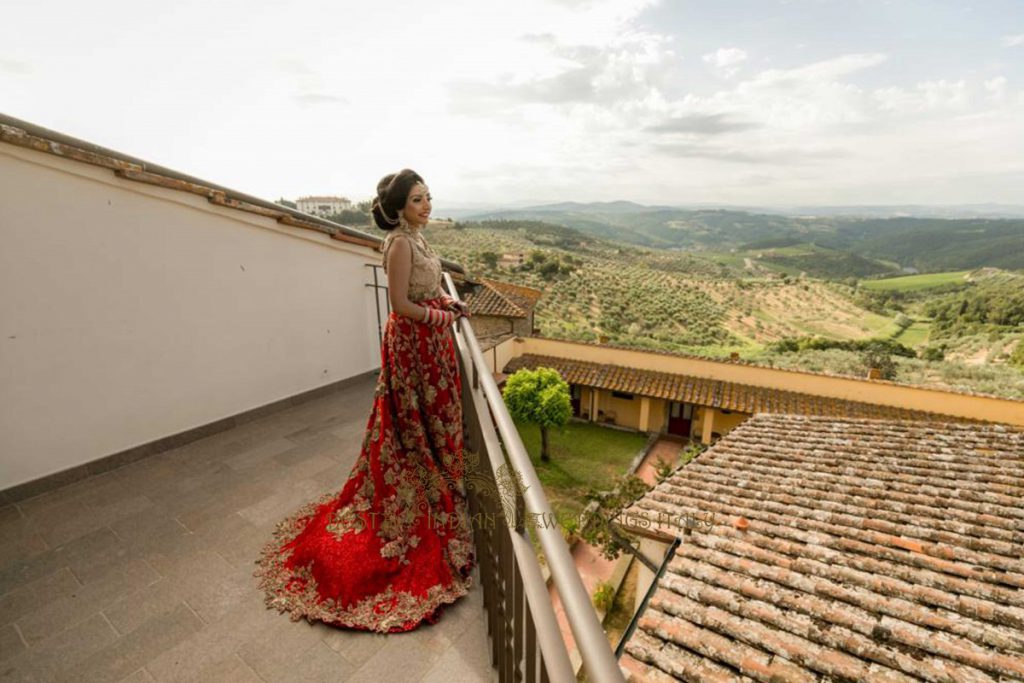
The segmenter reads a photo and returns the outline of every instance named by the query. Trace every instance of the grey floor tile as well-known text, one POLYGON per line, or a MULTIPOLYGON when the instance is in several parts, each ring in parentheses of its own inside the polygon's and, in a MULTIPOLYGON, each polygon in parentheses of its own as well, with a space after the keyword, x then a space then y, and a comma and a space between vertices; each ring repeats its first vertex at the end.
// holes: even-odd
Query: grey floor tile
MULTIPOLYGON (((114 563, 120 559, 114 555, 122 543, 110 529, 102 527, 57 547, 21 560, 17 560, 0 568, 0 596, 24 584, 52 574, 65 567, 70 567, 74 572, 76 567, 81 568, 85 573, 92 564, 114 563)), ((75 576, 84 583, 82 576, 76 572, 75 576)))
POLYGON ((294 629, 273 634, 273 641, 265 637, 246 643, 238 652, 240 658, 250 666, 263 680, 284 682, 325 681, 347 680, 355 668, 347 660, 309 632, 308 624, 300 630, 294 629))
POLYGON ((153 683, 154 681, 153 677, 143 668, 142 668, 122 679, 117 683, 153 683))
POLYGON ((68 567, 64 567, 52 573, 30 582, 0 596, 0 624, 7 624, 13 622, 24 615, 36 610, 45 608, 49 603, 62 597, 74 593, 82 585, 68 567))
POLYGON ((35 526, 29 522, 26 518, 18 516, 0 522, 0 566, 4 566, 16 561, 27 559, 50 548, 46 541, 35 526))
POLYGON ((53 635, 40 643, 5 662, 1 669, 17 673, 11 676, 12 680, 57 681, 76 669, 93 654, 117 642, 118 636, 102 616, 96 614, 53 635))
POLYGON ((5 503, 0 505, 0 526, 15 520, 22 518, 20 510, 14 503, 5 503))
POLYGON ((0 645, 4 653, 0 681, 120 681, 130 683, 177 681, 257 682, 318 681, 415 681, 448 672, 447 680, 488 680, 488 648, 477 581, 471 594, 446 607, 440 621, 409 633, 382 635, 299 621, 266 607, 252 572, 260 551, 279 520, 325 492, 340 490, 357 458, 372 404, 375 378, 343 391, 246 422, 239 426, 15 504, 0 505, 0 645))
POLYGON ((134 559, 119 569, 112 571, 103 578, 85 585, 23 616, 15 622, 26 642, 32 646, 63 630, 68 626, 99 612, 125 594, 142 589, 160 579, 160 575, 143 559, 134 559))
POLYGON ((65 671, 61 677, 53 680, 79 683, 116 681, 136 671, 159 654, 202 628, 202 622, 187 605, 182 604, 174 609, 149 620, 132 631, 86 657, 72 670, 65 671))
POLYGON ((8 624, 0 627, 0 663, 1 663, 24 652, 27 648, 26 644, 16 628, 13 624, 8 624))

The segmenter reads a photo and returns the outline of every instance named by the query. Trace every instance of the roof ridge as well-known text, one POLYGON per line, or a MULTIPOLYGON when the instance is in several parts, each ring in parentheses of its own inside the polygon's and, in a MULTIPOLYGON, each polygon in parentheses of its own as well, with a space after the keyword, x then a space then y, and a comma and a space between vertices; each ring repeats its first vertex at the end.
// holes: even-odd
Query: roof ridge
POLYGON ((700 360, 732 365, 741 365, 778 371, 844 379, 879 384, 887 384, 895 386, 922 389, 953 394, 996 399, 1024 404, 1024 399, 972 391, 898 382, 894 380, 874 379, 824 371, 817 371, 794 368, 778 367, 740 358, 732 359, 689 353, 639 347, 585 340, 570 339, 535 333, 530 338, 545 339, 553 341, 629 351, 700 360))
POLYGON ((543 290, 542 290, 517 283, 514 283, 503 280, 481 276, 480 280, 506 287, 522 290, 526 290, 543 296, 543 290))
MULTIPOLYGON (((891 423, 893 418, 858 416, 835 416, 799 413, 786 413, 767 411, 760 411, 732 429, 735 430, 751 421, 756 419, 760 422, 769 421, 777 422, 782 421, 790 422, 799 421, 842 422, 867 423, 891 423)), ((972 423, 960 421, 947 421, 912 418, 900 419, 901 424, 911 424, 935 428, 940 425, 953 427, 954 429, 975 431, 980 428, 998 432, 1024 432, 1024 426, 1001 422, 990 422, 972 423)), ((937 415, 944 415, 941 413, 933 413, 937 415)))
MULTIPOLYGON (((669 378, 680 378, 706 383, 707 390, 706 399, 693 401, 719 409, 736 410, 755 414, 796 415, 829 419, 834 416, 828 414, 804 413, 798 411, 790 413, 766 411, 726 405, 738 392, 726 392, 728 386, 751 392, 772 392, 773 405, 786 401, 796 401, 806 398, 829 402, 838 409, 848 411, 862 410, 883 411, 895 411, 900 417, 889 416, 870 418, 883 421, 897 419, 916 422, 935 423, 1006 424, 993 422, 978 418, 948 414, 936 411, 812 393, 805 391, 752 384, 740 381, 643 368, 617 364, 527 352, 510 359, 505 365, 531 361, 541 365, 547 364, 558 365, 572 364, 579 368, 589 368, 593 373, 587 381, 612 383, 608 377, 614 368, 650 376, 669 378), (946 420, 926 417, 933 415, 946 420)), ((855 417, 843 415, 840 419, 852 419, 855 417)), ((645 393, 639 390, 630 393, 645 393)))
POLYGON ((505 292, 503 292, 491 282, 484 278, 480 279, 486 287, 508 305, 512 308, 522 317, 527 317, 527 312, 522 307, 508 297, 505 292))

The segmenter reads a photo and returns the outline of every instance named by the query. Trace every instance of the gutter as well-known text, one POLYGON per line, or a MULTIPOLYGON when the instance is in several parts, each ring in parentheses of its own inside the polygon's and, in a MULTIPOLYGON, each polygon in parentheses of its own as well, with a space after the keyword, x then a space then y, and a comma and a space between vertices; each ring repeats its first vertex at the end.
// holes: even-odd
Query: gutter
POLYGON ((645 612, 648 603, 658 586, 660 578, 662 577, 667 567, 668 563, 674 555, 677 547, 681 544, 681 539, 676 536, 671 545, 666 551, 665 555, 641 603, 621 637, 614 653, 616 660, 620 658, 628 641, 633 634, 637 626, 640 616, 645 612))

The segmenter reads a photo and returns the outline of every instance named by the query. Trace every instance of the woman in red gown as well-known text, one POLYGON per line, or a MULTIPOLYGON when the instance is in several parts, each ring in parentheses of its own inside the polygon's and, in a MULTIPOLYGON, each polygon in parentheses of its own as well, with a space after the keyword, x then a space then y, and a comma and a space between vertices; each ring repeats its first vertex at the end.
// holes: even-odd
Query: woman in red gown
POLYGON ((469 315, 464 305, 441 291, 441 261, 420 234, 432 208, 429 192, 421 177, 409 168, 382 178, 371 210, 376 225, 389 232, 381 247, 392 309, 386 324, 381 351, 381 368, 360 453, 344 487, 306 504, 277 525, 273 539, 262 549, 256 572, 267 606, 290 612, 292 621, 304 618, 353 629, 386 633, 406 631, 438 620, 444 606, 469 593, 475 559, 464 482, 461 384, 451 327, 457 315, 469 315))

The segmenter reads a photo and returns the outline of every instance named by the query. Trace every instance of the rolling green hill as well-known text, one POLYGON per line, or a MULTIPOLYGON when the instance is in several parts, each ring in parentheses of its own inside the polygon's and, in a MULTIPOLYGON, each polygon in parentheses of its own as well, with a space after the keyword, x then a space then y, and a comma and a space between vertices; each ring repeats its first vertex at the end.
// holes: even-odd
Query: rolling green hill
POLYGON ((592 203, 565 203, 472 215, 465 220, 528 220, 552 223, 575 229, 587 236, 653 248, 722 251, 746 251, 802 245, 826 250, 806 259, 804 255, 777 256, 778 266, 832 279, 898 273, 902 267, 913 267, 920 271, 965 270, 988 266, 1011 270, 1024 268, 1024 219, 863 218, 844 216, 791 216, 722 209, 687 209, 659 206, 645 206, 629 202, 592 203))
MULTIPOLYGON (((970 328, 970 333, 934 332, 931 312, 924 307, 935 295, 964 296, 977 283, 1003 271, 983 270, 858 281, 851 264, 878 264, 863 268, 872 276, 894 272, 893 264, 856 259, 850 254, 788 237, 747 241, 734 250, 665 250, 597 238, 582 229, 530 219, 431 224, 426 234, 439 253, 464 264, 472 277, 486 276, 543 290, 534 321, 543 335, 593 341, 605 335, 610 342, 634 347, 726 356, 735 350, 744 358, 777 366, 865 375, 861 350, 819 347, 794 353, 776 349, 780 341, 811 338, 857 342, 884 340, 904 346, 913 357, 929 352, 930 357, 895 358, 895 380, 1024 398, 1024 372, 1006 362, 1024 335, 1024 327, 970 328), (524 267, 489 265, 505 253, 520 253, 527 259, 524 267)), ((996 298, 997 284, 982 289, 982 299, 996 298)), ((1003 283, 1024 280, 1022 276, 1011 274, 1003 283)))

